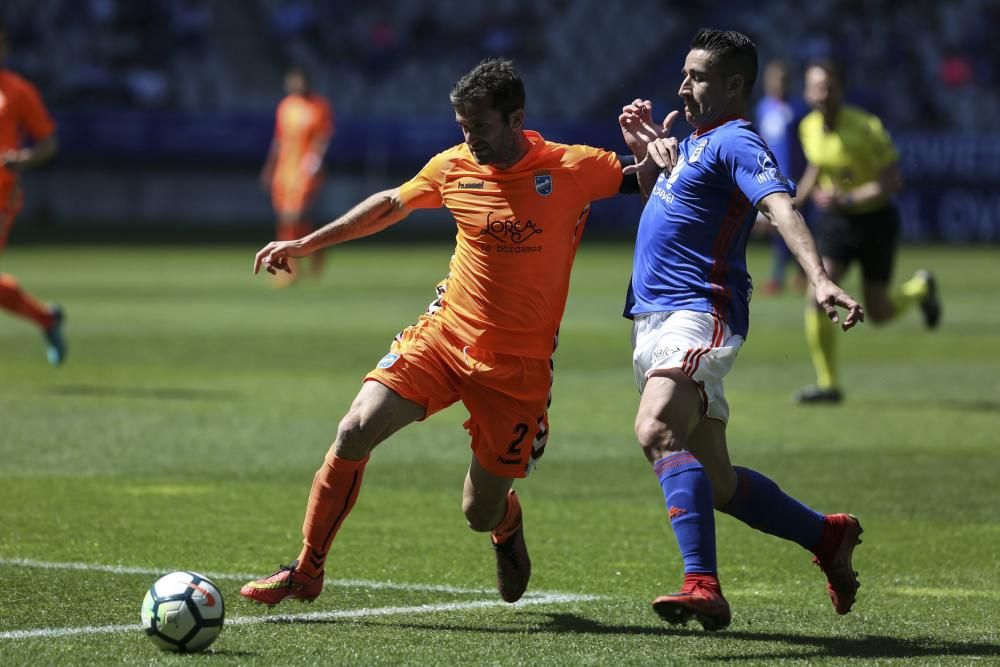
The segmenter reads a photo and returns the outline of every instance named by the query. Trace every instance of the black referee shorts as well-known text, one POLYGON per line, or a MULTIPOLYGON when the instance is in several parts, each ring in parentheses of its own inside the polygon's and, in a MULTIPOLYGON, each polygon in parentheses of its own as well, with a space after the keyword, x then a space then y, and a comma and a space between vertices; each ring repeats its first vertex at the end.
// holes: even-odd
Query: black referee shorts
POLYGON ((848 268, 855 259, 860 262, 863 277, 866 281, 888 283, 891 278, 895 256, 900 234, 900 218, 897 208, 892 204, 872 212, 853 214, 837 211, 829 211, 822 217, 816 234, 818 249, 823 257, 834 259, 848 268))

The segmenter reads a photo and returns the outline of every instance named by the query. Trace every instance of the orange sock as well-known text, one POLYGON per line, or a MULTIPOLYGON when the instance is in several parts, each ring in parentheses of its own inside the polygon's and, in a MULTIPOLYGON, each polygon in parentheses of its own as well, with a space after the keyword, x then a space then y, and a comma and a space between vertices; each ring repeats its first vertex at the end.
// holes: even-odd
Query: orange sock
POLYGON ((491 533, 491 538, 494 544, 499 544, 510 538, 522 524, 522 511, 519 502, 515 493, 512 488, 508 493, 506 500, 506 510, 504 515, 499 524, 495 527, 491 533))
POLYGON ((330 451, 314 477, 303 526, 303 548, 298 559, 297 570, 315 578, 323 573, 325 561, 331 544, 343 521, 353 508, 359 492, 364 470, 369 457, 356 461, 338 457, 330 451))
POLYGON ((14 277, 9 274, 0 274, 0 307, 21 316, 34 321, 40 327, 46 330, 54 324, 54 318, 50 309, 22 289, 14 277))

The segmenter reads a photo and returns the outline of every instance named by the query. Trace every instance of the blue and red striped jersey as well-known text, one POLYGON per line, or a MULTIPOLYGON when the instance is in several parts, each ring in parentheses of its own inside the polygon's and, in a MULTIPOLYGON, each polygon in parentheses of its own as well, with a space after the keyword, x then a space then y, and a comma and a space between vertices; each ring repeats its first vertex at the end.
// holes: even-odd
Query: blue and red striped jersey
POLYGON ((682 310, 714 313, 729 325, 733 333, 747 337, 752 282, 746 267, 746 243, 757 214, 755 206, 765 195, 783 191, 794 197, 795 187, 780 171, 772 152, 750 123, 742 119, 731 119, 702 132, 696 132, 680 142, 678 163, 669 175, 660 174, 642 214, 637 235, 633 269, 624 315, 630 318, 643 313, 682 310))

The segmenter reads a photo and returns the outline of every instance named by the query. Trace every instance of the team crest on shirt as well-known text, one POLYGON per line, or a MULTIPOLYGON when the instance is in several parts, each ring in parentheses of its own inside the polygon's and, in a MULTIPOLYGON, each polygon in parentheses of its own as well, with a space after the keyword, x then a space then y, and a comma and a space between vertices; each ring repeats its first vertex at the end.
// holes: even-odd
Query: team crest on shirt
POLYGON ((698 161, 702 153, 707 146, 709 142, 709 138, 706 138, 696 146, 687 162, 694 163, 698 161))
POLYGON ((377 368, 381 369, 385 369, 391 367, 398 359, 400 355, 393 353, 388 353, 377 363, 377 368))
POLYGON ((550 174, 536 174, 534 177, 535 189, 538 194, 544 196, 551 194, 553 187, 552 178, 550 174))

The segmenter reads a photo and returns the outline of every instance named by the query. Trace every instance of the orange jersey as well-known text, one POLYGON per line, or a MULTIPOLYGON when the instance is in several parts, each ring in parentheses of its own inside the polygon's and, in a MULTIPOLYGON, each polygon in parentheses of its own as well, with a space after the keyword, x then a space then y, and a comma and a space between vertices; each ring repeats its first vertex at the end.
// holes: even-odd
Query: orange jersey
MULTIPOLYGON (((55 132, 55 125, 36 88, 24 78, 6 69, 0 69, 0 153, 18 149, 22 146, 26 138, 37 141, 47 138, 55 132)), ((15 174, 7 168, 0 168, 0 187, 9 188, 16 180, 15 174)))
POLYGON ((418 175, 400 187, 402 201, 409 208, 447 207, 457 223, 456 247, 436 317, 441 319, 451 331, 468 344, 497 353, 547 359, 552 355, 555 337, 568 297, 570 273, 591 201, 616 195, 622 180, 621 166, 615 153, 590 147, 547 142, 537 132, 524 132, 533 147, 519 162, 506 170, 478 164, 464 143, 434 156, 418 175))
POLYGON ((286 96, 277 108, 275 136, 278 142, 278 155, 274 173, 275 185, 287 188, 295 182, 312 178, 317 174, 322 156, 315 153, 316 146, 328 142, 332 136, 334 131, 332 110, 326 99, 318 95, 312 94, 307 96, 297 95, 286 96), (315 161, 310 165, 309 160, 315 161))

